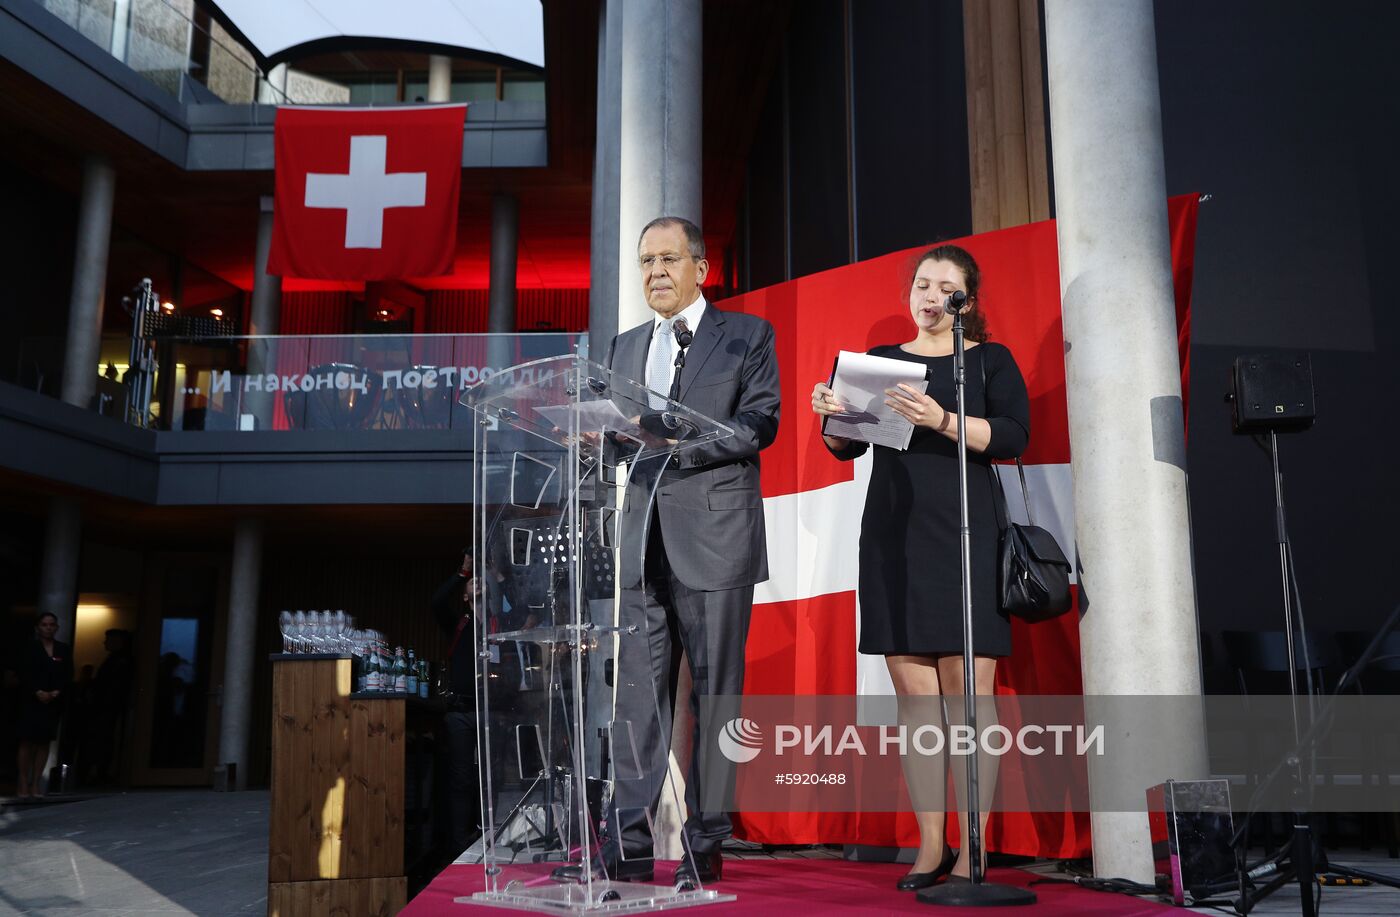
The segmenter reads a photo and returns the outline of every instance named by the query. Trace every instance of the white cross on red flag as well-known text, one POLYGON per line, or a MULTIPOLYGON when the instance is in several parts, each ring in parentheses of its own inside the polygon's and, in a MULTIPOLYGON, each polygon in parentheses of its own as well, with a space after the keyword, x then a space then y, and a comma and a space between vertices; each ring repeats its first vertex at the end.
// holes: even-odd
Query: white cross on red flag
POLYGON ((288 277, 339 280, 379 280, 438 275, 452 272, 457 222, 465 105, 437 105, 405 108, 281 107, 276 115, 274 228, 267 273, 288 277))

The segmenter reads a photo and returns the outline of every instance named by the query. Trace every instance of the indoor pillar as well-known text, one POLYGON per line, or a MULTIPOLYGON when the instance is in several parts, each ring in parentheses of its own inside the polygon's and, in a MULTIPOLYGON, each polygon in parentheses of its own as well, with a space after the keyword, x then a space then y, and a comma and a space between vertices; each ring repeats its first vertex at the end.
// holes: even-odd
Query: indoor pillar
POLYGON ((603 1, 600 6, 597 89, 596 141, 592 191, 589 314, 589 353, 594 362, 605 362, 610 344, 618 331, 619 261, 619 170, 618 149, 621 119, 622 19, 620 3, 603 1))
POLYGON ((88 408, 94 397, 99 370, 102 317, 105 296, 115 183, 115 171, 106 157, 90 154, 84 158, 79 207, 61 395, 63 402, 83 408, 88 408))
POLYGON ((680 216, 703 227, 701 146, 702 58, 702 20, 700 0, 629 0, 619 5, 622 19, 619 129, 618 274, 617 328, 622 332, 651 319, 652 314, 643 296, 637 265, 638 240, 642 227, 656 216, 680 216))
MULTIPOLYGON (((273 336, 279 333, 282 278, 266 272, 274 225, 273 196, 263 196, 261 200, 256 241, 252 291, 247 334, 255 336, 273 336)), ((240 411, 240 429, 272 429, 275 394, 261 391, 243 393, 240 411)), ((247 375, 254 377, 275 369, 277 340, 251 341, 248 351, 247 375)))
POLYGON ((259 104, 277 105, 286 104, 290 102, 286 94, 288 75, 288 69, 286 64, 278 64, 268 71, 258 87, 258 100, 259 104))
POLYGON ((246 789, 257 627, 262 545, 262 530, 259 520, 244 517, 235 524, 225 646, 218 762, 223 765, 234 765, 236 782, 229 785, 229 789, 246 789))
POLYGON ((516 332, 516 316, 517 294, 516 283, 518 252, 519 220, 518 203, 514 196, 503 192, 494 194, 492 204, 491 243, 488 306, 488 332, 507 334, 516 332))
POLYGON ((452 60, 448 55, 429 55, 427 101, 431 103, 449 102, 451 97, 452 67, 452 60))
POLYGON ((1095 874, 1151 883, 1154 873, 1146 814, 1122 806, 1162 780, 1208 777, 1200 703, 1201 684, 1187 496, 1184 431, 1167 212, 1152 0, 1045 0, 1046 37, 1081 610, 1081 656, 1088 717, 1109 706, 1121 715, 1105 736, 1106 755, 1088 757, 1095 874), (1132 707, 1121 698, 1137 695, 1186 695, 1176 715, 1130 725, 1132 707))
POLYGON ((255 253, 255 262, 248 329, 249 335, 274 335, 279 332, 282 277, 268 274, 267 266, 273 231, 273 196, 263 196, 260 200, 260 208, 255 253))
POLYGON ((59 624, 58 640, 73 645, 75 632, 79 566, 82 536, 81 508, 77 499, 70 496, 54 496, 49 500, 40 573, 40 585, 37 608, 40 614, 51 613, 57 617, 59 624))

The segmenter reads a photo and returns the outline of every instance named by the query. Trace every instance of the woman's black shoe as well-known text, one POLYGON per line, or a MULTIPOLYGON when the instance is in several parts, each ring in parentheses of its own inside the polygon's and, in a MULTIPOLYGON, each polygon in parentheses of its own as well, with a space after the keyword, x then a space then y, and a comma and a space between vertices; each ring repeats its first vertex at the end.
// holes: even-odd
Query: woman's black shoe
POLYGON ((956 860, 956 855, 951 848, 946 845, 941 863, 933 870, 928 872, 910 873, 900 879, 896 884, 896 888, 902 891, 917 890, 933 886, 950 873, 956 860))

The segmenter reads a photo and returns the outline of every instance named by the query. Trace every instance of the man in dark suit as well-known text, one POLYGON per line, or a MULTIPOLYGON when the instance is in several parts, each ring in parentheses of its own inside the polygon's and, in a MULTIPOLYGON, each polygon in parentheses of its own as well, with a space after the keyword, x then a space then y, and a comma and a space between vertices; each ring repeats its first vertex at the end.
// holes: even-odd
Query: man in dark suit
MULTIPOLYGON (((655 314, 649 322, 620 334, 612 343, 608 364, 617 374, 644 382, 654 392, 671 392, 683 405, 734 430, 732 436, 680 451, 661 467, 643 460, 631 473, 622 515, 623 545, 646 545, 644 562, 622 563, 622 625, 638 625, 637 637, 619 640, 616 722, 630 722, 630 749, 618 749, 619 731, 614 729, 615 820, 602 852, 610 874, 617 878, 650 879, 652 840, 644 809, 656 805, 666 771, 678 659, 684 647, 693 678, 692 710, 707 696, 739 697, 743 688, 745 644, 755 585, 768 577, 763 510, 759 482, 759 452, 773 442, 778 427, 780 391, 772 325, 762 319, 709 306, 700 289, 708 271, 703 236, 693 222, 664 216, 647 224, 639 240, 638 264, 645 298, 655 314), (682 344, 675 333, 675 320, 684 319, 692 336, 681 368, 674 359, 682 344), (627 760, 635 749, 642 773, 627 774, 627 760), (660 474, 654 504, 647 511, 647 495, 660 474)), ((698 785, 727 786, 733 779, 732 765, 698 737, 713 735, 708 722, 697 722, 697 740, 687 781, 685 833, 690 853, 677 870, 676 881, 719 879, 721 845, 732 829, 727 811, 702 811, 698 785)))

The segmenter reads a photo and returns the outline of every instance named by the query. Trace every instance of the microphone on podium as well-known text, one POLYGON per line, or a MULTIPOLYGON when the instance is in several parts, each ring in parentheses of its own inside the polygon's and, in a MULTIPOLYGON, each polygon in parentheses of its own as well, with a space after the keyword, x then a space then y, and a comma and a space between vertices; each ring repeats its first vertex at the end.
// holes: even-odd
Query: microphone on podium
POLYGON ((672 328, 678 347, 677 353, 674 361, 674 368, 672 382, 668 397, 673 401, 679 401, 680 376, 685 364, 686 351, 693 340, 693 334, 684 318, 678 316, 673 323, 672 328))
POLYGON ((678 316, 673 323, 672 329, 679 348, 683 350, 689 346, 693 340, 693 334, 684 318, 678 316))

